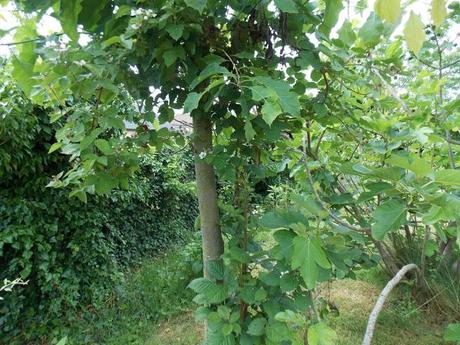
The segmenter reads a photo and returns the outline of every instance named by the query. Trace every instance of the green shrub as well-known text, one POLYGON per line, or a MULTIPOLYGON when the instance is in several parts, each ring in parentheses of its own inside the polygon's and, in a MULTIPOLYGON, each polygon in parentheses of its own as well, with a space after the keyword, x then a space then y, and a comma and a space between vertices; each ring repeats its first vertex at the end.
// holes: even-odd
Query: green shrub
POLYGON ((85 308, 99 307, 109 291, 120 278, 123 266, 135 264, 144 256, 157 255, 173 244, 186 239, 190 236, 197 213, 197 207, 191 177, 191 155, 186 152, 179 155, 165 150, 143 159, 128 191, 117 191, 106 197, 91 196, 86 204, 68 197, 69 190, 45 188, 51 177, 68 168, 68 158, 55 153, 47 154, 60 123, 50 123, 47 110, 31 106, 7 79, 0 88, 0 101, 7 105, 0 110, 0 265, 0 279, 21 277, 29 282, 26 286, 17 288, 0 302, 0 343, 24 343, 28 340, 49 335, 50 331, 63 325, 67 316, 85 308))

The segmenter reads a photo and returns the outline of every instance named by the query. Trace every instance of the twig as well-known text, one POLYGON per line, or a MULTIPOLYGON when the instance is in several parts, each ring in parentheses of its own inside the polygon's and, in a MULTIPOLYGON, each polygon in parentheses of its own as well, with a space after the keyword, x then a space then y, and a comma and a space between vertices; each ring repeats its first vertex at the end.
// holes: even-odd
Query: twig
POLYGON ((409 264, 402 267, 396 274, 387 284, 380 294, 374 307, 369 317, 365 335, 363 340, 362 345, 371 345, 373 334, 378 316, 383 307, 386 299, 392 290, 404 277, 410 270, 416 270, 419 274, 419 269, 417 265, 413 264, 409 264))

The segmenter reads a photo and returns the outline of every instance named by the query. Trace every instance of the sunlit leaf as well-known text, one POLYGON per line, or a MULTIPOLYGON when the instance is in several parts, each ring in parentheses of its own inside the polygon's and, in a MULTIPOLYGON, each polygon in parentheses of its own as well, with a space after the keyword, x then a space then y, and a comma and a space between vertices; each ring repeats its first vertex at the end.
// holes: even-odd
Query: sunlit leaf
POLYGON ((415 54, 419 52, 422 47, 425 40, 426 36, 424 29, 424 25, 419 16, 412 11, 408 20, 405 26, 404 31, 404 35, 409 49, 415 54))

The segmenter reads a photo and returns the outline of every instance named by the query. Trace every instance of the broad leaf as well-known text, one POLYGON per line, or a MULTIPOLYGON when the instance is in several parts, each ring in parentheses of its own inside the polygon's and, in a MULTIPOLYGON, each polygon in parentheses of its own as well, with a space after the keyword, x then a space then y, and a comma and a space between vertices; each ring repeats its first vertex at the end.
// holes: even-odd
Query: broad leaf
POLYGON ((308 328, 308 345, 335 345, 337 341, 337 335, 335 331, 328 326, 324 322, 320 322, 313 325, 308 328))
POLYGON ((426 37, 424 29, 424 25, 419 16, 412 11, 404 29, 404 35, 409 49, 416 55, 422 47, 426 37))
POLYGON ((188 6, 195 9, 201 14, 204 10, 207 4, 207 0, 185 0, 185 2, 187 5, 188 6))
POLYGON ((59 17, 63 30, 72 40, 77 41, 78 39, 77 24, 78 26, 78 16, 82 8, 81 4, 83 0, 60 0, 60 15, 59 17))
POLYGON ((332 29, 336 24, 340 13, 343 8, 343 4, 342 0, 326 0, 326 5, 323 22, 318 29, 328 37, 332 29))
POLYGON ((446 1, 444 0, 432 0, 431 16, 434 24, 437 26, 441 25, 444 20, 447 16, 447 12, 446 1))
POLYGON ((192 92, 188 94, 186 99, 184 103, 184 112, 189 113, 191 112, 198 107, 199 102, 202 96, 202 94, 200 93, 192 92))
POLYGON ((256 336, 260 336, 264 334, 265 332, 265 327, 267 320, 264 318, 257 318, 253 320, 252 320, 248 327, 247 333, 250 335, 256 336))
POLYGON ((298 11, 294 1, 292 0, 274 0, 275 4, 280 11, 288 13, 298 13, 298 11))
POLYGON ((401 11, 401 9, 400 0, 376 0, 374 7, 375 12, 379 15, 379 17, 390 22, 396 22, 400 15, 401 11))
POLYGON ((393 199, 388 201, 387 201, 376 208, 373 214, 374 223, 371 228, 373 237, 378 240, 383 240, 384 236, 390 231, 399 229, 406 221, 406 215, 407 211, 405 205, 401 202, 393 199))
POLYGON ((449 186, 458 187, 460 187, 460 170, 450 169, 446 169, 437 172, 434 174, 435 180, 437 183, 449 186))

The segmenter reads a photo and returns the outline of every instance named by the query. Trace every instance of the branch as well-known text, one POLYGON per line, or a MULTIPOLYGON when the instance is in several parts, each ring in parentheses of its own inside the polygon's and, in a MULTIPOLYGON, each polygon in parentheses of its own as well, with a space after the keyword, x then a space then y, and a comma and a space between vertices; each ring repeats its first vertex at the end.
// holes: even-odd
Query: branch
MULTIPOLYGON (((0 46, 12 46, 30 43, 37 42, 46 41, 46 37, 39 37, 37 38, 24 40, 22 41, 14 42, 0 43, 0 46)), ((57 34, 53 34, 53 36, 61 36, 65 34, 63 33, 55 33, 57 34)))
POLYGON ((367 233, 365 234, 370 234, 370 228, 363 228, 357 227, 346 222, 342 220, 333 213, 330 210, 321 198, 319 194, 315 188, 312 176, 310 170, 308 166, 306 149, 306 141, 304 136, 303 144, 304 148, 303 152, 305 168, 308 176, 308 180, 316 199, 320 206, 336 223, 349 229, 353 231, 362 232, 367 233))
POLYGON ((382 291, 378 298, 376 303, 369 317, 365 335, 363 340, 362 345, 371 345, 373 334, 378 316, 384 305, 386 299, 392 290, 404 277, 408 272, 415 269, 419 275, 419 269, 417 265, 413 264, 409 264, 402 267, 394 277, 390 280, 382 291))

